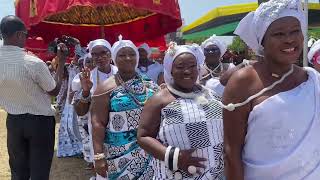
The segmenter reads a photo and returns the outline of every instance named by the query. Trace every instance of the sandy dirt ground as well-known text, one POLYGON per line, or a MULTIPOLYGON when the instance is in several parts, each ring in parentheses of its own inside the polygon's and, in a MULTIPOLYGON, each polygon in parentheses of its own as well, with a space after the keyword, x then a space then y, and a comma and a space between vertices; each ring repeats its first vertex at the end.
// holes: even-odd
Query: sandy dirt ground
MULTIPOLYGON (((79 158, 57 158, 56 158, 55 154, 54 157, 51 169, 50 180, 89 180, 89 178, 93 175, 92 171, 85 170, 86 164, 84 160, 79 158)), ((2 110, 0 108, 0 180, 10 180, 10 170, 8 162, 8 156, 6 142, 6 113, 2 110)), ((57 138, 59 126, 61 124, 57 123, 56 126, 56 141, 57 143, 57 138)), ((55 149, 56 151, 56 146, 55 149)))

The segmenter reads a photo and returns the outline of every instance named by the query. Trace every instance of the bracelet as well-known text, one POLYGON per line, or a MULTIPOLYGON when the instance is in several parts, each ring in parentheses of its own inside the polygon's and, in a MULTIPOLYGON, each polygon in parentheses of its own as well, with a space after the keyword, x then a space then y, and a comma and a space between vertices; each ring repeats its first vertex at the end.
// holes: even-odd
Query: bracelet
POLYGON ((89 94, 89 96, 85 98, 84 96, 83 98, 83 91, 81 91, 80 94, 81 97, 80 100, 82 103, 87 103, 91 102, 91 94, 89 94))
POLYGON ((98 161, 104 159, 105 159, 105 154, 103 153, 98 153, 94 155, 94 161, 98 161))
POLYGON ((173 160, 174 152, 176 148, 174 147, 172 148, 171 148, 169 152, 169 156, 168 160, 169 168, 172 172, 173 170, 173 160))
POLYGON ((178 162, 180 149, 179 148, 175 148, 173 159, 173 171, 177 171, 178 169, 178 162))
POLYGON ((168 168, 169 166, 169 153, 172 147, 173 146, 168 146, 166 149, 164 161, 165 161, 165 164, 168 168))

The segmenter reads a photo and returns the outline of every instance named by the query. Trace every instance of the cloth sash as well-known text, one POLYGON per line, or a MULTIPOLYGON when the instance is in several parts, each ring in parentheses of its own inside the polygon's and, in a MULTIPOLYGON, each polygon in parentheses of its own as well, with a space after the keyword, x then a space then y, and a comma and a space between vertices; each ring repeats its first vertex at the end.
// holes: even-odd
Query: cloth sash
MULTIPOLYGON (((308 72, 309 76, 314 84, 314 101, 315 109, 314 113, 313 118, 310 122, 310 126, 308 130, 305 135, 300 142, 296 147, 292 147, 292 152, 288 156, 277 161, 269 164, 264 164, 252 163, 244 160, 245 179, 248 180, 270 180, 274 179, 279 180, 301 180, 299 179, 315 180, 320 179, 320 143, 319 139, 320 135, 320 108, 319 104, 320 100, 319 96, 320 94, 319 84, 320 86, 319 78, 319 74, 314 70, 310 68, 305 68, 308 72)), ((296 111, 291 113, 297 113, 296 111)), ((275 110, 275 112, 279 110, 275 110)))

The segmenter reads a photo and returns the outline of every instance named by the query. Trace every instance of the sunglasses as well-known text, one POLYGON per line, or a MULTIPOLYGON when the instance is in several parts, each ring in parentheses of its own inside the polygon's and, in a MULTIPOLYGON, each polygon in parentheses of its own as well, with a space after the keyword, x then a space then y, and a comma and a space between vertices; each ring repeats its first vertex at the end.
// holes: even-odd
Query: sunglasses
POLYGON ((207 53, 219 53, 220 51, 220 49, 218 48, 204 48, 204 52, 207 53))

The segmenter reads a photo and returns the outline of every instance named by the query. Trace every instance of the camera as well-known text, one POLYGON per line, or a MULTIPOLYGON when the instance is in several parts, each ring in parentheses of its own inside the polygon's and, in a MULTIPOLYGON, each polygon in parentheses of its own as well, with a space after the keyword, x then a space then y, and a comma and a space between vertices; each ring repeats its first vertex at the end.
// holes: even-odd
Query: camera
POLYGON ((49 43, 48 47, 48 51, 56 54, 58 50, 57 48, 58 44, 63 43, 68 47, 68 52, 67 50, 66 55, 69 55, 70 53, 70 48, 73 44, 73 38, 68 36, 63 36, 59 38, 57 38, 53 41, 49 43))

